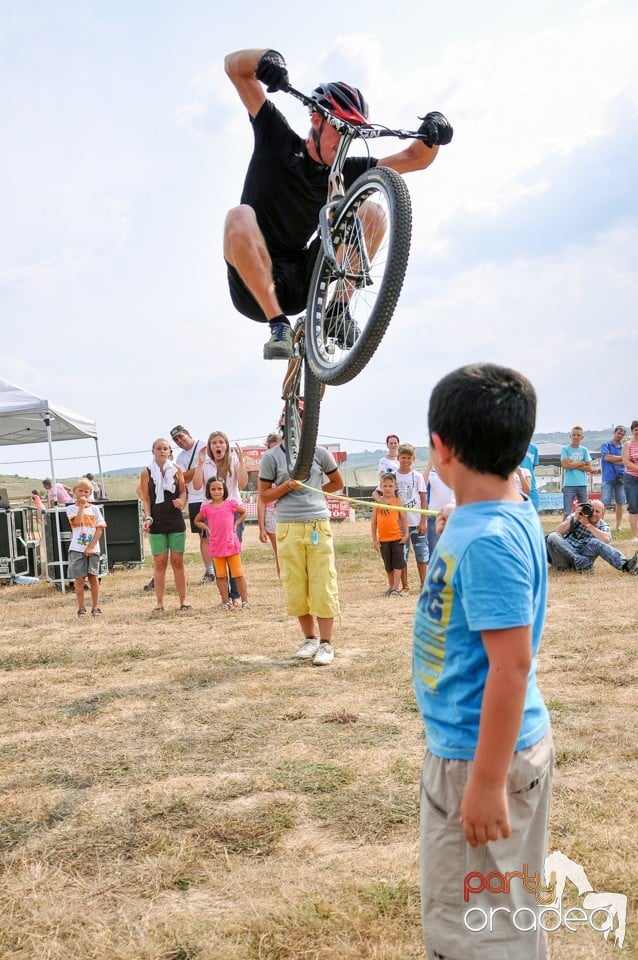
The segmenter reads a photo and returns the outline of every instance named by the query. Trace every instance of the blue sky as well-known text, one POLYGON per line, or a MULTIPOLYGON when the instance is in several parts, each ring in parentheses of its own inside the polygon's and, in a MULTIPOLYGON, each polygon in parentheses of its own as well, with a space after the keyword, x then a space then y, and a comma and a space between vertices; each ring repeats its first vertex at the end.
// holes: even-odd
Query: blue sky
MULTIPOLYGON (((326 391, 320 430, 324 441, 343 436, 346 450, 373 446, 391 431, 420 446, 425 443, 429 389, 444 373, 465 362, 487 360, 509 364, 529 375, 540 396, 538 430, 567 430, 576 421, 592 429, 638 417, 636 370, 638 313, 636 151, 638 144, 637 9, 633 0, 568 0, 510 5, 453 0, 444 5, 352 1, 342 22, 332 10, 329 28, 310 16, 308 6, 278 2, 224 6, 203 2, 85 2, 0 0, 0 62, 2 150, 0 154, 0 305, 3 321, 2 377, 97 420, 105 469, 141 463, 152 440, 182 421, 198 436, 220 428, 236 439, 261 439, 277 422, 282 364, 261 361, 265 329, 235 314, 227 294, 220 242, 225 212, 238 201, 252 139, 244 111, 223 72, 223 54, 242 47, 277 47, 286 57, 294 85, 307 90, 323 79, 347 79, 365 90, 374 119, 409 128, 427 109, 442 109, 455 126, 455 138, 428 171, 408 176, 414 215, 412 252, 404 292, 386 340, 366 371, 349 385, 326 391)), ((43 472, 10 462, 44 456, 44 451, 2 449, 0 472, 43 472)), ((302 134, 308 121, 300 105, 280 93, 276 102, 302 134)), ((64 475, 89 468, 80 461, 62 466, 64 475)), ((74 457, 75 445, 67 444, 59 457, 74 457)))

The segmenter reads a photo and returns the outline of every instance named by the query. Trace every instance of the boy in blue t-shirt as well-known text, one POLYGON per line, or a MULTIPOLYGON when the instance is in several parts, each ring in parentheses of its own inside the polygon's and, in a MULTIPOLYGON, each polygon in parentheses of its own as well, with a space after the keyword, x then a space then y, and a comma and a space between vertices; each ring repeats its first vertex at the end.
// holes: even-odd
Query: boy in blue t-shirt
POLYGON ((536 397, 532 385, 516 371, 488 364, 459 368, 434 386, 429 408, 430 456, 438 475, 453 489, 457 504, 434 551, 415 616, 413 658, 415 692, 425 724, 427 749, 422 772, 420 844, 422 923, 429 959, 462 960, 473 956, 535 960, 548 956, 544 932, 529 916, 542 910, 543 869, 551 792, 553 753, 548 713, 536 683, 536 657, 542 634, 546 604, 547 566, 541 526, 532 502, 518 493, 511 475, 525 455, 535 425, 536 397), (525 930, 516 922, 526 910, 525 930), (537 874, 538 886, 523 878, 537 874))
POLYGON ((572 504, 575 496, 579 505, 588 501, 588 476, 592 473, 591 456, 589 451, 582 443, 584 433, 582 427, 574 426, 570 433, 570 443, 561 448, 561 465, 563 472, 563 520, 573 512, 572 504))

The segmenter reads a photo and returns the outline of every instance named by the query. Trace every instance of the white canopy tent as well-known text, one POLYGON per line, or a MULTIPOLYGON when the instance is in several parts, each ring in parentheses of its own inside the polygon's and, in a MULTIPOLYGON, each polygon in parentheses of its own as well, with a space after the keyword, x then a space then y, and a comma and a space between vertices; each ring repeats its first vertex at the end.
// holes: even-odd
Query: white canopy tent
MULTIPOLYGON (((56 487, 56 480, 53 450, 53 443, 62 440, 73 440, 90 438, 95 441, 97 461, 103 490, 104 485, 97 433, 95 421, 56 405, 51 405, 49 401, 0 378, 0 446, 39 443, 47 443, 49 451, 50 473, 54 491, 56 487)), ((56 510, 55 515, 55 523, 58 546, 58 558, 62 556, 59 516, 56 510)), ((64 578, 62 577, 61 588, 65 589, 64 578)))

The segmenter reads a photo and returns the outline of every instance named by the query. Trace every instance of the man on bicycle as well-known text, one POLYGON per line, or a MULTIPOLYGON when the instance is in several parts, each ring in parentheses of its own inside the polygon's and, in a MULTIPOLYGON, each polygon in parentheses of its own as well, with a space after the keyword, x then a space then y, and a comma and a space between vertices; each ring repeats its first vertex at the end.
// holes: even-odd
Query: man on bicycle
MULTIPOLYGON (((248 111, 253 127, 255 145, 244 183, 240 204, 227 214, 224 235, 224 249, 231 298, 236 309, 245 316, 270 325, 271 335, 264 347, 264 359, 292 357, 293 335, 288 316, 304 311, 319 239, 307 244, 317 227, 319 211, 326 201, 330 168, 336 154, 340 134, 317 112, 310 113, 311 128, 305 140, 297 135, 264 92, 288 89, 288 73, 284 57, 275 50, 251 49, 230 53, 225 59, 225 70, 248 111)), ((346 190, 368 167, 379 165, 390 167, 401 174, 427 168, 436 157, 438 146, 451 142, 453 129, 441 112, 428 113, 418 129, 424 140, 414 140, 406 149, 380 160, 366 157, 351 157, 345 160, 344 177, 346 190)), ((338 117, 357 125, 368 123, 368 106, 360 90, 342 82, 320 84, 310 95, 338 117)), ((355 322, 337 327, 337 321, 347 309, 347 303, 334 304, 335 333, 342 338, 341 347, 352 347, 356 336, 355 322)), ((330 313, 326 335, 330 336, 330 313)))

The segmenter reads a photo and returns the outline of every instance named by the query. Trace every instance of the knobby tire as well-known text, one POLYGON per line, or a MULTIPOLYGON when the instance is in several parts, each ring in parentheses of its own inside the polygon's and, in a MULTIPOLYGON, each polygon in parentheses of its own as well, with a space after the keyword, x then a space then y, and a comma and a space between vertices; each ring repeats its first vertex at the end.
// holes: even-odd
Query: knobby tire
POLYGON ((391 168, 377 167, 365 171, 346 193, 336 212, 330 229, 334 245, 340 256, 339 272, 328 262, 322 245, 315 263, 308 298, 305 338, 308 363, 314 376, 323 383, 337 385, 349 382, 361 372, 377 350, 393 315, 403 284, 409 255, 411 234, 411 207, 409 194, 403 178, 391 168), (345 299, 343 291, 347 289, 349 313, 355 322, 358 335, 352 345, 339 339, 339 320, 335 325, 336 337, 325 337, 330 326, 325 317, 326 309, 336 300, 345 299), (370 247, 378 242, 378 249, 368 260, 367 271, 360 266, 366 261, 366 245, 362 242, 363 232, 360 218, 366 218, 365 209, 378 215, 369 227, 366 241, 371 240, 370 247), (385 221, 385 230, 379 230, 375 220, 385 221))
POLYGON ((312 373, 305 357, 303 330, 303 323, 296 332, 296 339, 298 354, 290 360, 283 387, 284 411, 284 444, 286 455, 288 473, 292 479, 304 481, 308 478, 312 464, 317 443, 322 385, 312 373), (303 411, 299 406, 303 401, 303 411))

